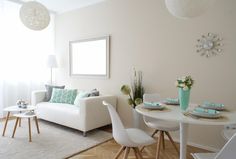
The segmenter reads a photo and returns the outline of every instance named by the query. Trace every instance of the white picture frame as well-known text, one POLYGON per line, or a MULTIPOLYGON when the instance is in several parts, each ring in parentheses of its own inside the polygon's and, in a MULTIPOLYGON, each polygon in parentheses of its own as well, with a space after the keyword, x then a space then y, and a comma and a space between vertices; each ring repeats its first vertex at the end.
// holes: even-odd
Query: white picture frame
POLYGON ((70 41, 69 44, 69 59, 70 76, 74 77, 91 78, 99 78, 108 79, 110 75, 109 71, 110 63, 110 36, 100 36, 102 37, 90 38, 82 39, 74 41, 70 41))

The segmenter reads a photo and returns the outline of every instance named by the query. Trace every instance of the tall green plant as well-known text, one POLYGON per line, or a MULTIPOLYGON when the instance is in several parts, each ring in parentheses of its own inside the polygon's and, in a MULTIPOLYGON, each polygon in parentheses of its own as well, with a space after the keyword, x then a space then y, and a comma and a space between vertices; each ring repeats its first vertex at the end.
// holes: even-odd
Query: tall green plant
POLYGON ((132 106, 134 108, 139 104, 141 104, 143 100, 144 89, 142 83, 142 72, 140 71, 136 71, 134 68, 134 72, 131 83, 131 87, 130 89, 129 85, 123 85, 121 88, 121 92, 124 94, 129 96, 128 100, 128 104, 132 106))

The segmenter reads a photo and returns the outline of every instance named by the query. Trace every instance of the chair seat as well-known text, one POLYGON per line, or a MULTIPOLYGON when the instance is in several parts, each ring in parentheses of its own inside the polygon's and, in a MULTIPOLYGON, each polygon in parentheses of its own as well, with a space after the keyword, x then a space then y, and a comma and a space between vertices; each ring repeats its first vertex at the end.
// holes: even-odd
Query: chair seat
POLYGON ((179 130, 179 124, 175 122, 172 122, 161 120, 151 118, 147 118, 149 119, 145 121, 146 125, 151 128, 156 129, 163 131, 174 131, 179 130))
POLYGON ((191 155, 195 158, 193 159, 214 159, 216 157, 217 153, 194 153, 191 155))
MULTIPOLYGON (((126 130, 129 137, 132 141, 132 142, 136 144, 137 145, 133 145, 132 147, 145 146, 155 143, 156 141, 145 132, 139 129, 131 128, 130 128, 126 129, 126 130)), ((126 146, 128 145, 123 145, 126 146)))

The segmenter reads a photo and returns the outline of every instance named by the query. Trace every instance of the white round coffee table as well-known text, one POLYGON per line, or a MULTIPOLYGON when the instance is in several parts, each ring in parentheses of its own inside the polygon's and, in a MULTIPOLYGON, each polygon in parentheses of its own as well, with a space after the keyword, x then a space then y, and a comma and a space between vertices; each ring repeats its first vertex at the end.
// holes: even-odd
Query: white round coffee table
MULTIPOLYGON (((8 113, 7 114, 6 121, 5 122, 3 131, 2 136, 6 135, 5 134, 6 129, 8 122, 10 114, 10 113, 17 112, 19 113, 20 112, 32 111, 33 109, 33 112, 36 108, 36 106, 28 105, 27 108, 19 108, 21 107, 14 105, 16 106, 11 106, 4 108, 4 111, 8 113)), ((19 123, 20 125, 20 120, 19 123)))
POLYGON ((38 135, 40 133, 39 129, 37 116, 33 110, 30 111, 22 113, 12 115, 16 117, 16 120, 12 136, 13 139, 16 131, 16 130, 19 120, 23 118, 27 118, 28 119, 29 135, 29 142, 32 142, 31 133, 31 123, 30 119, 33 118, 35 119, 35 123, 37 128, 38 135))

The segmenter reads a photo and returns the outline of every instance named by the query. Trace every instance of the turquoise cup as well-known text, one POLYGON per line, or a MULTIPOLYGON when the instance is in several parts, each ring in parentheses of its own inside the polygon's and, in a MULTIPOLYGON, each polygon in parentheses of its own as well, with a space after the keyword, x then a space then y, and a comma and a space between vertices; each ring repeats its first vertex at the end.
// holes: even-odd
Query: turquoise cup
POLYGON ((186 90, 183 90, 183 88, 179 88, 178 91, 179 99, 180 107, 181 111, 186 111, 189 105, 190 95, 190 89, 186 90))

